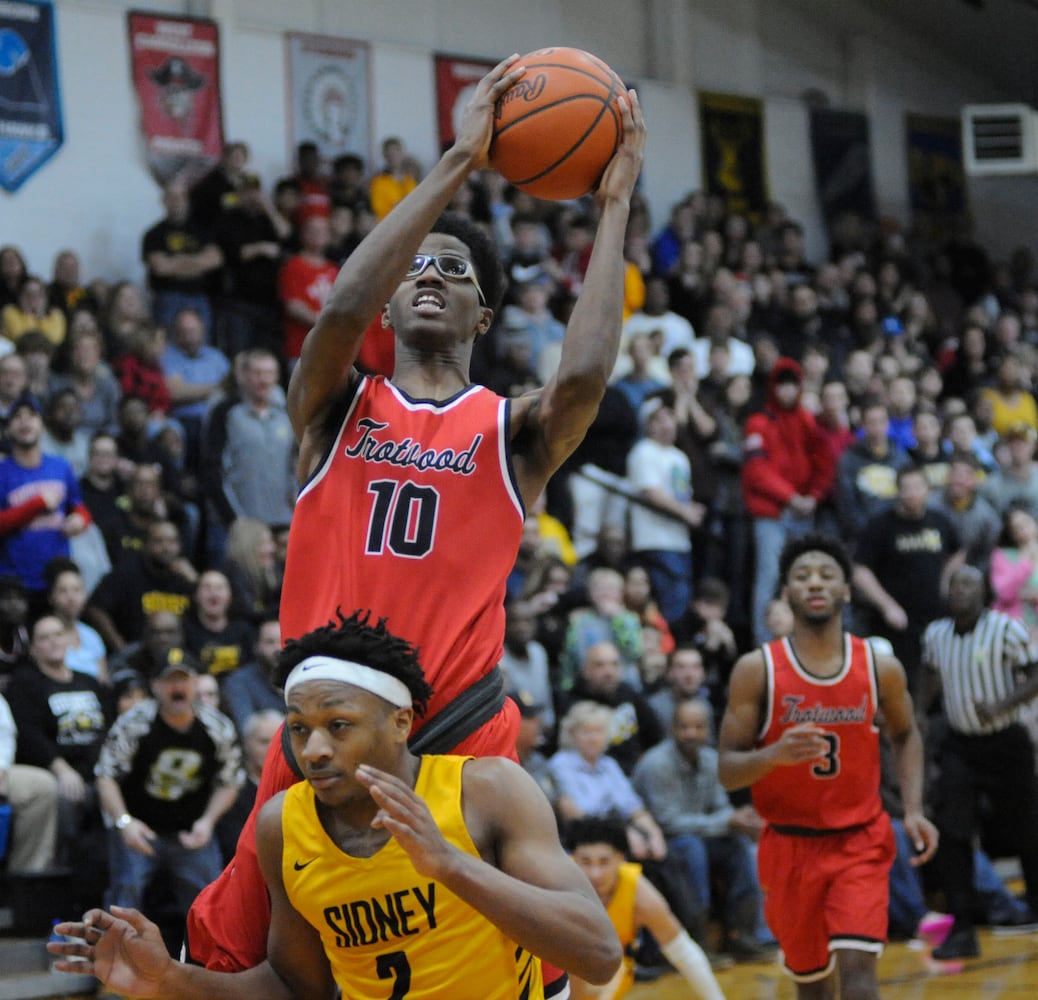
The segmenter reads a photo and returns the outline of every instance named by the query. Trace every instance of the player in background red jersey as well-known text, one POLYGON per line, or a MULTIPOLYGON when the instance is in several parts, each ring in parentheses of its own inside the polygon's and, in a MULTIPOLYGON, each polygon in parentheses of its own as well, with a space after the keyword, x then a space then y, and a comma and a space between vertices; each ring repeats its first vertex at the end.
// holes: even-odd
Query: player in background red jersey
POLYGON ((895 854, 893 831, 879 797, 880 764, 877 725, 883 724, 894 748, 896 771, 905 805, 904 825, 916 848, 918 865, 931 858, 937 847, 937 831, 922 813, 923 748, 902 666, 893 656, 874 656, 868 643, 843 631, 842 612, 850 597, 850 559, 839 540, 813 534, 786 544, 778 564, 784 598, 794 613, 793 633, 740 658, 732 673, 728 706, 719 735, 719 774, 727 790, 751 786, 754 805, 766 822, 758 852, 760 878, 765 894, 765 915, 781 946, 786 970, 797 983, 798 1000, 830 1000, 836 993, 862 1000, 879 1000, 876 963, 886 938, 889 870, 895 854))

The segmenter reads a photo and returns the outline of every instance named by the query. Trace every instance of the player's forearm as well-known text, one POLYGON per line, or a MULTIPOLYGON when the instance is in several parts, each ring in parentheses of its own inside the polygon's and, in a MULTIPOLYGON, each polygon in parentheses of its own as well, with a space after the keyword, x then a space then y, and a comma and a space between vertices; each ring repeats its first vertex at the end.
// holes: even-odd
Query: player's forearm
POLYGON ((372 316, 388 300, 423 239, 473 168, 474 162, 465 152, 452 148, 446 152, 419 185, 371 231, 347 259, 339 273, 323 313, 330 319, 340 317, 361 323, 361 333, 372 316))
POLYGON ((624 273, 623 246, 630 204, 614 199, 605 203, 581 292, 573 308, 566 330, 557 378, 561 385, 572 378, 601 380, 603 390, 615 364, 622 329, 624 273))
POLYGON ((303 1000, 303 994, 296 994, 277 974, 268 962, 243 972, 235 973, 216 972, 197 966, 172 961, 162 980, 160 989, 152 1000, 197 1000, 201 997, 211 1000, 254 1000, 258 997, 269 1000, 303 1000))
POLYGON ((770 773, 778 764, 773 752, 774 743, 767 747, 751 750, 721 750, 718 760, 718 775, 722 785, 729 792, 750 786, 770 773))
POLYGON ((905 814, 923 814, 924 753, 922 738, 917 727, 913 724, 910 729, 901 735, 892 737, 895 768, 904 807, 905 814))
POLYGON ((472 856, 458 852, 450 871, 438 877, 440 882, 484 916, 512 940, 533 954, 591 983, 604 983, 610 979, 623 956, 616 934, 601 903, 589 892, 545 889, 516 879, 472 856))
POLYGON ((343 376, 357 358, 367 326, 393 294, 422 241, 473 167, 472 157, 464 151, 448 150, 423 181, 370 232, 343 264, 326 303, 303 344, 300 359, 290 381, 288 392, 288 411, 298 437, 342 385, 343 376))

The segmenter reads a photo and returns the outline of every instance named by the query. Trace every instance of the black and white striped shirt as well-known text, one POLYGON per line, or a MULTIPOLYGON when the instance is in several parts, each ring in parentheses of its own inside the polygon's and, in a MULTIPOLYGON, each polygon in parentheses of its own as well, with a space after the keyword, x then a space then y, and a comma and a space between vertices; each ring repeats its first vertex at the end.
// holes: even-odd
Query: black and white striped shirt
POLYGON ((956 633, 953 618, 935 620, 927 627, 923 637, 923 659, 928 668, 938 671, 941 679, 944 710, 950 725, 955 731, 968 735, 986 735, 1003 730, 1018 720, 1019 709, 1015 708, 998 716, 989 723, 981 722, 975 711, 975 702, 996 703, 1008 697, 1017 685, 1014 675, 1018 669, 1029 661, 1027 631, 1021 623, 998 611, 984 610, 970 632, 956 633))

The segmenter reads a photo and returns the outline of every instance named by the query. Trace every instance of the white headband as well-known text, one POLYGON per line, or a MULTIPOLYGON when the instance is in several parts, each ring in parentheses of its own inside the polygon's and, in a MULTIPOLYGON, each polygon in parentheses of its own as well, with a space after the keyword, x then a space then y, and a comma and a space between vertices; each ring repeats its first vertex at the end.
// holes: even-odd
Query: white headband
POLYGON ((315 680, 328 680, 350 684, 368 691, 384 699, 399 708, 410 708, 413 704, 413 697, 404 683, 385 673, 355 662, 327 656, 310 656, 302 661, 291 671, 284 685, 286 705, 292 689, 300 683, 315 680))

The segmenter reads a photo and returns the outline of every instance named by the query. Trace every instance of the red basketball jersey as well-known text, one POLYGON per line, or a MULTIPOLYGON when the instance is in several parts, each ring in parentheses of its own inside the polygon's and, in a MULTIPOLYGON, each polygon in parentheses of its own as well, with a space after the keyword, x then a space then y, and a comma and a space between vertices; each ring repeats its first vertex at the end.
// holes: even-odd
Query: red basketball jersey
POLYGON ((387 619, 387 628, 418 646, 427 678, 434 690, 427 719, 494 667, 502 653, 506 581, 516 558, 525 514, 512 471, 508 441, 509 401, 475 384, 446 402, 414 401, 381 376, 362 378, 328 455, 299 496, 291 525, 280 613, 283 636, 290 639, 327 623, 340 605, 345 615, 362 608, 387 619))
POLYGON ((878 683, 871 647, 863 639, 844 633, 844 664, 836 676, 824 678, 813 675, 799 662, 788 638, 774 641, 763 646, 766 665, 766 714, 757 746, 774 744, 790 726, 811 721, 825 729, 830 752, 818 760, 790 766, 779 766, 752 786, 752 799, 762 818, 774 824, 820 829, 841 829, 871 822, 881 811, 878 730, 874 721, 878 703, 878 683))

